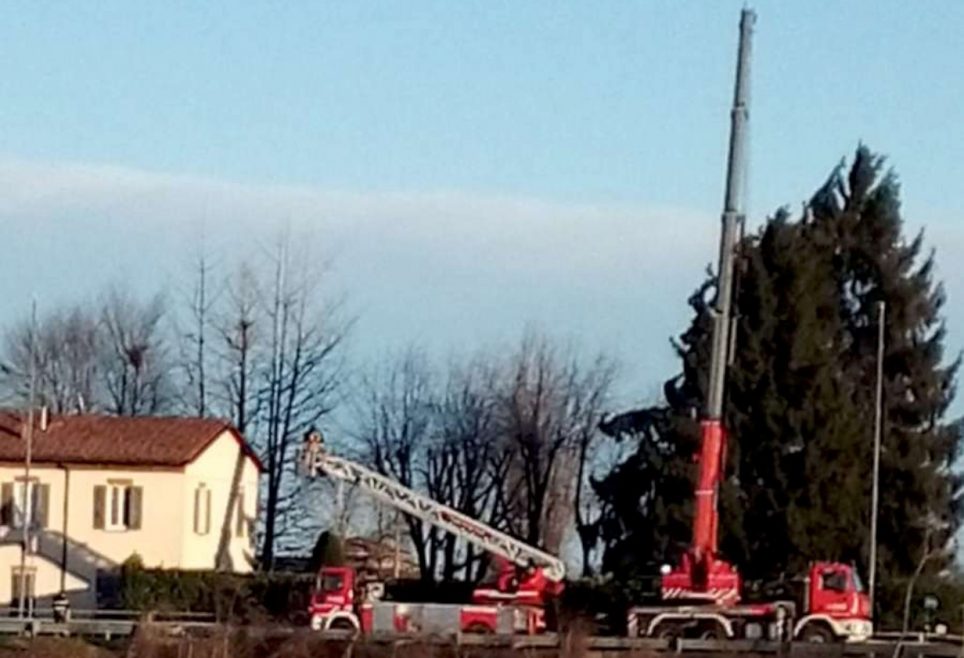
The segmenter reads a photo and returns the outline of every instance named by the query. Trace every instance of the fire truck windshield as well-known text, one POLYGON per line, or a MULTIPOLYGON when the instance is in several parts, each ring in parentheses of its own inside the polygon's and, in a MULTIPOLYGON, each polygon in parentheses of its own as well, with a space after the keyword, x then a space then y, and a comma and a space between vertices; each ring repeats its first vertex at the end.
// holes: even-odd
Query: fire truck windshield
POLYGON ((316 590, 323 592, 336 592, 341 590, 343 585, 343 578, 341 575, 331 574, 320 574, 316 583, 316 590))

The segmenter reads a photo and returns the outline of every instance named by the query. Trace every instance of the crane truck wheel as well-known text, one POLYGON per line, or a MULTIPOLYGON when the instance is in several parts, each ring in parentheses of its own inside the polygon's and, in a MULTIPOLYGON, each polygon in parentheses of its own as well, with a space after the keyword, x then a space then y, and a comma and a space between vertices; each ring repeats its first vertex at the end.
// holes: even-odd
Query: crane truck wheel
POLYGON ((724 628, 722 628, 719 624, 714 622, 714 623, 707 624, 702 627, 699 632, 699 639, 706 640, 723 640, 728 638, 727 634, 724 628))
POLYGON ((827 625, 817 622, 813 622, 806 625, 798 635, 799 639, 805 642, 819 644, 829 644, 836 642, 836 637, 832 630, 827 625))
POLYGON ((493 634, 494 630, 487 624, 480 622, 472 622, 465 627, 464 632, 474 634, 493 634))
POLYGON ((671 622, 661 622, 653 630, 651 637, 672 642, 683 635, 683 630, 677 623, 671 622))

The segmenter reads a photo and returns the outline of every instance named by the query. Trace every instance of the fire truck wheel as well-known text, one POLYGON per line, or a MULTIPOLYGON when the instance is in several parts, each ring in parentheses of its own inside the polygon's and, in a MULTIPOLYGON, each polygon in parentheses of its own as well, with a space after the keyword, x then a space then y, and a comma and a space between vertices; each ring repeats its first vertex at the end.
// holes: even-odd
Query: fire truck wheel
POLYGON ((799 637, 802 641, 812 643, 829 644, 834 642, 836 638, 834 634, 830 628, 824 624, 814 622, 806 625, 802 630, 799 637))
POLYGON ((330 630, 343 631, 356 631, 358 630, 355 625, 350 619, 342 617, 343 618, 337 618, 333 620, 329 627, 330 630))
POLYGON ((464 633, 481 634, 491 634, 494 632, 492 628, 486 624, 481 622, 472 622, 466 626, 464 633))

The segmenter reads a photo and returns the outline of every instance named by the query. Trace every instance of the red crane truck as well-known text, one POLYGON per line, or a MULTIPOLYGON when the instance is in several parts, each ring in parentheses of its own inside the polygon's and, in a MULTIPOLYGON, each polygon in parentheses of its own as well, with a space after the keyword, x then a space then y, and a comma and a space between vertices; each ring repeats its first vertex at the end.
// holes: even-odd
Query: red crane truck
POLYGON ((309 607, 311 626, 316 630, 353 629, 365 632, 380 631, 433 633, 454 631, 503 634, 520 633, 533 634, 546 630, 545 605, 548 600, 561 594, 566 573, 565 564, 558 558, 414 491, 360 464, 333 455, 326 451, 321 434, 313 430, 306 437, 300 460, 301 471, 307 476, 325 475, 341 482, 352 484, 406 514, 445 530, 486 550, 496 558, 499 569, 495 582, 475 588, 470 604, 410 603, 382 600, 385 584, 378 582, 360 582, 359 574, 349 567, 323 567, 319 572, 309 607))
POLYGON ((676 567, 664 566, 661 583, 662 605, 635 607, 628 612, 628 628, 631 635, 667 637, 687 635, 708 638, 760 637, 805 639, 810 641, 861 640, 872 634, 869 600, 853 567, 835 562, 818 562, 811 566, 803 595, 796 601, 753 603, 741 603, 741 579, 737 569, 718 553, 718 491, 724 472, 727 433, 723 423, 725 374, 732 346, 731 317, 735 252, 741 238, 744 217, 743 200, 746 170, 746 131, 748 119, 750 41, 756 14, 745 8, 741 14, 739 47, 722 226, 717 292, 715 301, 711 367, 705 413, 701 426, 698 476, 695 488, 694 515, 691 545, 676 567), (667 602, 681 603, 667 607, 667 602))

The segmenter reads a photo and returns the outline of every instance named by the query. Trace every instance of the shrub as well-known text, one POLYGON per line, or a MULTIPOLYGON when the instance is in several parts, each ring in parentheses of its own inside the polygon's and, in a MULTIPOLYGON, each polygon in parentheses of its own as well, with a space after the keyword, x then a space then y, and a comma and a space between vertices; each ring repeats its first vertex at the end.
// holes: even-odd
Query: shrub
POLYGON ((122 608, 146 612, 195 612, 210 613, 221 621, 278 621, 299 622, 304 620, 314 578, 310 574, 262 573, 245 575, 208 571, 145 569, 136 554, 123 563, 120 570, 120 600, 122 608))

